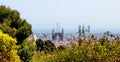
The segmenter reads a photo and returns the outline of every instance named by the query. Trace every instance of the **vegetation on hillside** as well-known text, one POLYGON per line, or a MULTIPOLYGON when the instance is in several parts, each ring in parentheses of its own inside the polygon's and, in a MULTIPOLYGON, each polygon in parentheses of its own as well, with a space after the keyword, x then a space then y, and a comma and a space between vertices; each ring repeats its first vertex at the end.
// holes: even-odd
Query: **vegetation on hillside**
MULTIPOLYGON (((95 39, 91 40, 86 41, 88 40, 81 40, 79 41, 79 45, 75 45, 75 43, 72 48, 68 48, 64 50, 57 50, 51 53, 47 54, 45 54, 41 53, 40 56, 36 56, 40 58, 39 61, 46 62, 119 62, 120 60, 120 45, 119 40, 120 42, 119 38, 117 38, 113 39, 110 43, 109 40, 105 37, 102 38, 98 40, 95 39)), ((34 57, 36 57, 35 55, 34 57)))
POLYGON ((35 50, 35 44, 34 46, 33 42, 27 40, 26 38, 31 34, 32 34, 32 28, 30 24, 24 19, 20 18, 20 15, 18 11, 16 10, 12 10, 8 7, 4 6, 0 6, 0 30, 3 32, 2 34, 1 32, 0 33, 0 41, 1 39, 0 44, 0 62, 22 62, 20 61, 25 62, 29 62, 31 59, 35 50), (3 33, 5 33, 7 34, 3 34, 3 33), (15 39, 12 38, 17 38, 15 39), (9 37, 10 36, 12 37, 9 37))
POLYGON ((13 38, 7 34, 2 33, 2 31, 0 31, 0 62, 20 62, 20 59, 18 55, 17 54, 18 46, 15 44, 17 43, 16 39, 13 38))
POLYGON ((36 48, 34 44, 32 43, 34 42, 28 41, 27 39, 23 41, 23 42, 19 47, 18 54, 20 57, 22 62, 27 62, 31 61, 32 57, 34 54, 34 52, 36 48))
POLYGON ((28 37, 32 32, 32 29, 30 24, 25 21, 27 20, 20 18, 20 15, 18 11, 16 10, 10 10, 12 9, 5 7, 7 6, 0 6, 0 29, 5 33, 6 33, 15 38, 17 38, 17 42, 18 40, 17 44, 22 44, 22 41, 28 37))
POLYGON ((40 51, 48 52, 53 52, 56 48, 54 44, 53 45, 52 41, 48 40, 44 41, 40 39, 39 39, 37 40, 36 41, 37 51, 38 51, 42 52, 40 51))

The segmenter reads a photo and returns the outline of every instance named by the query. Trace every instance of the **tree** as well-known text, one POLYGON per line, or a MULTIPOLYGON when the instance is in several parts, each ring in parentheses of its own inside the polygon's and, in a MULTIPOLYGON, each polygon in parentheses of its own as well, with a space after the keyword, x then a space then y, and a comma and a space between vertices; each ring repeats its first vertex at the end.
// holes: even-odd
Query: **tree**
POLYGON ((16 39, 15 39, 11 37, 7 34, 2 33, 2 31, 0 31, 0 62, 20 62, 20 59, 18 55, 17 56, 17 51, 18 47, 17 49, 18 46, 15 44, 17 43, 16 39))
POLYGON ((33 41, 28 41, 27 39, 25 40, 24 40, 22 44, 20 46, 18 50, 18 55, 19 55, 21 60, 23 61, 21 62, 29 62, 32 58, 34 54, 35 49, 35 45, 31 42, 33 41))
POLYGON ((32 29, 30 25, 23 25, 25 26, 21 26, 17 31, 15 35, 15 36, 19 42, 18 43, 18 44, 22 44, 22 41, 27 38, 30 34, 31 33, 32 33, 31 29, 32 29))
POLYGON ((58 47, 56 48, 61 51, 66 49, 65 46, 61 45, 58 47))
POLYGON ((53 52, 56 48, 54 44, 49 40, 45 40, 47 41, 44 41, 44 51, 53 52))
POLYGON ((16 10, 11 10, 11 9, 4 6, 0 6, 0 28, 3 32, 8 34, 13 37, 17 39, 18 43, 16 44, 22 44, 22 41, 27 38, 31 33, 32 35, 32 29, 31 25, 27 22, 25 22, 27 21, 21 18, 20 19, 20 15, 18 11, 16 10))
POLYGON ((37 51, 38 49, 41 53, 41 51, 45 51, 46 53, 46 51, 51 52, 55 51, 53 50, 56 49, 55 45, 49 40, 44 41, 40 39, 39 38, 36 42, 37 47, 37 51))
POLYGON ((43 40, 39 39, 37 40, 36 41, 37 50, 41 52, 44 48, 43 44, 44 46, 43 40))

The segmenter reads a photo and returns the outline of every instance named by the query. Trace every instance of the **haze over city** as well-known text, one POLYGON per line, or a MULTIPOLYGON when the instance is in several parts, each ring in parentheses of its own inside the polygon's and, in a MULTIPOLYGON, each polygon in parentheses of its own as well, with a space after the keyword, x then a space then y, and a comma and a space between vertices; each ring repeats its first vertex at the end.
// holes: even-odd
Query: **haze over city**
POLYGON ((85 26, 90 25, 91 27, 91 32, 101 32, 110 31, 114 33, 120 33, 119 31, 120 31, 119 25, 120 21, 120 0, 35 0, 37 1, 31 0, 18 0, 14 1, 2 0, 0 2, 0 5, 6 5, 6 6, 16 10, 20 12, 21 17, 25 19, 31 24, 32 24, 32 28, 34 32, 43 32, 43 33, 47 32, 51 32, 51 31, 56 25, 56 23, 59 23, 61 27, 63 27, 66 33, 67 32, 77 32, 78 28, 78 24, 79 25, 84 23, 85 26))

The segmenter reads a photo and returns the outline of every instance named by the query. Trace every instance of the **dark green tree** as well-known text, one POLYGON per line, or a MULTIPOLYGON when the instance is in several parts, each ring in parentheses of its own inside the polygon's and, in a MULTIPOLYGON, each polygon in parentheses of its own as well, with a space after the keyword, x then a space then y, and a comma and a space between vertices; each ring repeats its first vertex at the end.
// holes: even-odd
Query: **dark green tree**
POLYGON ((40 39, 39 38, 36 42, 37 48, 37 50, 41 52, 42 51, 49 52, 53 52, 56 48, 54 44, 49 40, 44 41, 40 39))
POLYGON ((45 40, 47 41, 44 41, 44 50, 49 52, 53 52, 56 48, 54 44, 49 40, 45 40))
POLYGON ((0 6, 0 29, 5 33, 6 33, 15 38, 17 38, 18 43, 16 44, 21 44, 23 40, 27 38, 31 33, 32 35, 32 29, 31 25, 27 22, 25 21, 27 20, 22 19, 20 16, 19 12, 16 10, 12 10, 9 8, 5 6, 0 6))
POLYGON ((63 47, 62 45, 56 48, 61 51, 66 49, 64 45, 63 47))
POLYGON ((17 43, 20 44, 21 44, 23 40, 27 38, 30 34, 31 33, 32 33, 31 29, 32 29, 30 25, 28 24, 29 25, 24 25, 19 28, 16 33, 15 36, 19 42, 17 43))
POLYGON ((44 46, 43 40, 39 39, 37 40, 36 41, 37 51, 41 51, 40 52, 44 49, 43 44, 44 46))

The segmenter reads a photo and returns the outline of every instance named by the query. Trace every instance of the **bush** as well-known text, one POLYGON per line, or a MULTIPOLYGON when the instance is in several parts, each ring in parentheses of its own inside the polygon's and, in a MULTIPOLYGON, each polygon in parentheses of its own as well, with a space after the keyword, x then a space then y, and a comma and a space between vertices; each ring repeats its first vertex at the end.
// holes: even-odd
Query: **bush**
POLYGON ((36 41, 37 51, 41 51, 39 52, 43 51, 44 47, 42 46, 44 45, 43 40, 39 39, 37 40, 36 41))
POLYGON ((54 44, 51 42, 53 41, 47 40, 45 41, 44 42, 44 51, 47 52, 45 51, 49 52, 53 52, 56 48, 54 44))
POLYGON ((61 45, 58 47, 56 48, 61 51, 66 49, 66 47, 62 45, 61 45))
POLYGON ((15 44, 17 43, 16 39, 15 39, 11 37, 7 34, 5 34, 0 31, 0 62, 20 62, 20 59, 18 55, 17 56, 17 52, 18 46, 15 44))
POLYGON ((37 51, 38 49, 41 53, 41 51, 48 52, 53 52, 56 48, 54 44, 49 40, 44 41, 40 39, 39 38, 36 42, 37 47, 37 51))
POLYGON ((19 47, 18 54, 20 57, 22 61, 23 62, 29 62, 32 58, 35 50, 35 46, 32 41, 28 41, 27 39, 23 41, 23 42, 19 47))
POLYGON ((91 42, 87 41, 82 40, 84 41, 82 41, 81 45, 77 46, 67 49, 60 51, 55 51, 49 55, 45 55, 41 58, 44 58, 44 61, 42 62, 120 62, 120 45, 119 40, 113 40, 112 42, 108 42, 110 41, 106 39, 108 38, 104 38, 101 40, 95 40, 91 42))

